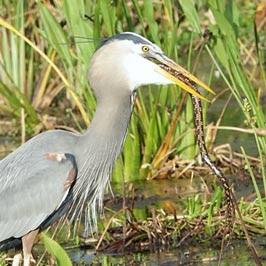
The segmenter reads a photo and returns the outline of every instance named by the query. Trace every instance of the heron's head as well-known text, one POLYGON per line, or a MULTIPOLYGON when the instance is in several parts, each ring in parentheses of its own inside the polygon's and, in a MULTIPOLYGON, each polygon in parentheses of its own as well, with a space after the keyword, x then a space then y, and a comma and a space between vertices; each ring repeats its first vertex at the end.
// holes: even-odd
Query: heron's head
POLYGON ((116 35, 105 40, 93 55, 89 71, 89 80, 91 85, 95 92, 98 99, 106 95, 111 95, 116 97, 124 93, 128 93, 132 92, 139 87, 143 85, 154 84, 176 84, 188 92, 196 96, 201 97, 195 90, 192 85, 195 84, 207 90, 212 92, 206 85, 166 56, 160 48, 145 38, 137 34, 129 32, 125 32, 116 35))

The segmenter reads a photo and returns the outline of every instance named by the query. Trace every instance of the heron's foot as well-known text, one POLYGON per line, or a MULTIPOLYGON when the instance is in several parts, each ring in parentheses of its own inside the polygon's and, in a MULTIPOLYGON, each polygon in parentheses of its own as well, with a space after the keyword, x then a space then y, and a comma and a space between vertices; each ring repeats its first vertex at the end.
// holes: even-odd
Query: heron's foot
POLYGON ((21 254, 16 254, 13 258, 12 266, 20 266, 21 261, 22 263, 22 259, 23 259, 21 254))
POLYGON ((35 262, 31 253, 32 251, 32 247, 35 239, 39 231, 38 229, 35 230, 30 232, 22 237, 23 254, 24 260, 23 266, 30 266, 32 261, 34 264, 35 262))
POLYGON ((24 257, 24 261, 23 266, 28 266, 37 264, 36 263, 36 262, 32 255, 33 254, 28 254, 24 257))

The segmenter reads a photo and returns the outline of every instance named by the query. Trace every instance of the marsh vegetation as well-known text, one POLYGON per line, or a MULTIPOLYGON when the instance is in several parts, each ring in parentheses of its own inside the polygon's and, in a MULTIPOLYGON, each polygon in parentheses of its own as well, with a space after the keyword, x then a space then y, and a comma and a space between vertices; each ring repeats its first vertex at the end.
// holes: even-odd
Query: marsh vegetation
MULTIPOLYGON (((266 3, 258 1, 194 0, 126 1, 96 1, 72 0, 40 1, 0 0, 0 155, 3 157, 32 136, 46 130, 57 128, 73 131, 83 131, 89 125, 95 111, 96 101, 87 81, 87 71, 91 56, 102 38, 124 31, 137 32, 159 45, 167 55, 206 82, 216 92, 216 96, 206 95, 210 102, 204 102, 204 116, 208 148, 215 161, 227 174, 236 192, 239 206, 248 230, 254 239, 261 239, 266 233, 266 76, 266 3)), ((57 224, 44 233, 34 251, 38 265, 45 265, 57 261, 58 265, 71 265, 68 255, 75 261, 107 265, 124 263, 125 257, 95 257, 86 255, 81 246, 113 254, 131 253, 130 261, 149 263, 146 259, 153 261, 152 255, 145 253, 179 248, 183 253, 177 256, 181 262, 186 250, 180 248, 180 241, 187 248, 201 244, 207 257, 193 257, 193 261, 201 264, 203 260, 209 258, 217 263, 220 247, 212 253, 205 251, 213 245, 213 238, 221 240, 224 215, 223 192, 208 170, 201 164, 194 134, 192 105, 190 97, 174 86, 167 89, 150 86, 144 90, 139 90, 123 151, 117 162, 113 174, 112 182, 115 197, 110 193, 106 195, 104 216, 99 221, 99 233, 82 238, 82 228, 78 230, 67 224, 61 231, 54 235, 57 224), (59 244, 65 248, 66 254, 59 244)), ((243 241, 243 232, 237 216, 230 242, 243 241)), ((4 265, 14 253, 1 254, 4 265)), ((265 257, 265 246, 257 244, 259 254, 265 257)), ((249 255, 245 253, 243 263, 252 264, 249 255)))

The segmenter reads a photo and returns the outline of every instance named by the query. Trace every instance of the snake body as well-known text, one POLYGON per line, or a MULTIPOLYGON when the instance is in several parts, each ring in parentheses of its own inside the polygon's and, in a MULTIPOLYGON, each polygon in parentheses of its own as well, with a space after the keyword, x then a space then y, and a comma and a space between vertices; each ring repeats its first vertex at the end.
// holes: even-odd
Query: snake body
POLYGON ((234 221, 235 213, 234 199, 229 182, 226 177, 223 173, 215 164, 212 160, 211 160, 206 147, 204 133, 203 121, 201 100, 195 96, 191 95, 192 102, 193 106, 194 122, 196 135, 196 139, 199 147, 199 149, 202 159, 206 164, 212 171, 217 178, 224 191, 227 207, 227 216, 228 226, 230 229, 234 221))
MULTIPOLYGON (((228 181, 226 177, 223 173, 215 164, 210 158, 206 146, 204 134, 204 127, 203 122, 202 107, 201 100, 197 97, 191 95, 192 102, 193 106, 193 110, 195 130, 196 139, 203 162, 210 168, 213 173, 217 178, 224 191, 227 208, 226 218, 227 222, 227 226, 230 231, 234 222, 235 214, 235 201, 234 196, 228 181)), ((196 83, 188 79, 183 73, 172 69, 166 65, 161 64, 160 67, 165 69, 166 71, 174 76, 189 86, 199 93, 196 83)))

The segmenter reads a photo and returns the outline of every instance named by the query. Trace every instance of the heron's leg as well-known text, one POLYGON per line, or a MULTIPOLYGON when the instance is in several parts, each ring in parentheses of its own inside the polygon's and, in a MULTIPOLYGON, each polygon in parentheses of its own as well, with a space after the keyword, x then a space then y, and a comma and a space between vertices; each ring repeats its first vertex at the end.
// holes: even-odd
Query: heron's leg
POLYGON ((12 266, 20 266, 20 262, 22 261, 22 255, 20 254, 16 254, 13 258, 12 266))
POLYGON ((34 242, 35 239, 39 231, 38 229, 33 231, 32 231, 22 237, 22 244, 23 250, 24 264, 22 265, 26 266, 30 266, 31 259, 33 259, 32 254, 32 249, 34 242))

